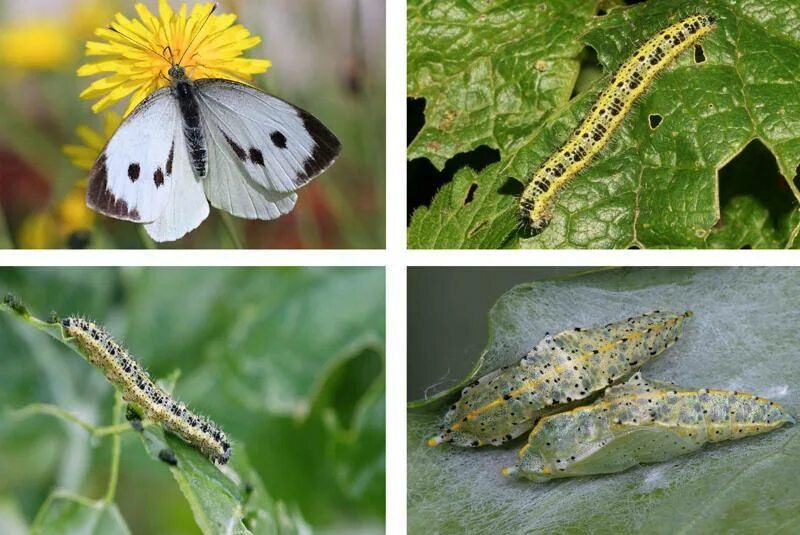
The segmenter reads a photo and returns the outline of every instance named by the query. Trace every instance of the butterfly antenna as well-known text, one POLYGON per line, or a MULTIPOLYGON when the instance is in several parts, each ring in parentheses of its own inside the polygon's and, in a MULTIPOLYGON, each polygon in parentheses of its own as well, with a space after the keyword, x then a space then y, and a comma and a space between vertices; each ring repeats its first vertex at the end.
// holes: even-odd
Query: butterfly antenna
POLYGON ((182 55, 178 62, 179 65, 182 64, 184 58, 194 41, 200 33, 203 28, 212 15, 216 10, 219 4, 215 2, 213 6, 203 21, 196 30, 189 43, 184 50, 182 55))
POLYGON ((118 34, 128 41, 137 48, 144 51, 149 52, 164 60, 170 62, 163 54, 159 54, 157 51, 150 48, 138 42, 131 37, 127 35, 121 31, 109 25, 107 28, 112 31, 118 34))

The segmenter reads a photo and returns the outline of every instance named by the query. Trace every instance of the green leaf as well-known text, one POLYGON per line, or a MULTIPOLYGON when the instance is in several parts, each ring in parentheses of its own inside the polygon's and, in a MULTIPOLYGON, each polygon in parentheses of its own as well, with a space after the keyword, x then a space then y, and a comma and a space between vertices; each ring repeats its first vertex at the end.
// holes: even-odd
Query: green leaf
POLYGON ((490 339, 475 368, 440 396, 416 402, 408 414, 408 532, 600 532, 619 533, 668 531, 695 533, 728 532, 788 533, 800 510, 800 491, 793 480, 800 469, 800 426, 791 426, 760 436, 708 445, 697 453, 611 475, 563 480, 540 484, 502 477, 500 469, 514 464, 517 449, 524 443, 525 435, 507 448, 462 449, 449 446, 427 447, 424 439, 435 434, 446 407, 458 397, 458 385, 515 361, 547 332, 605 323, 653 309, 691 310, 696 314, 687 322, 683 337, 672 348, 642 369, 644 376, 698 388, 751 391, 781 403, 793 415, 800 413, 800 361, 797 357, 796 326, 800 320, 797 268, 660 269, 616 269, 560 280, 518 285, 501 297, 490 312, 490 339))
POLYGON ((516 228, 516 220, 510 211, 504 210, 505 204, 502 196, 497 193, 504 185, 496 180, 479 182, 477 175, 472 169, 467 168, 458 172, 450 183, 446 184, 437 194, 430 208, 419 208, 413 215, 408 237, 409 247, 422 249, 445 248, 490 248, 500 245, 516 228), (439 232, 428 232, 428 229, 437 229, 439 232))
MULTIPOLYGON (((40 315, 54 308, 62 315, 81 314, 101 323, 132 352, 153 377, 165 377, 180 369, 174 396, 216 421, 235 442, 231 462, 221 471, 169 434, 148 446, 147 454, 130 431, 123 443, 117 501, 134 531, 151 531, 160 526, 202 525, 211 531, 222 522, 257 533, 279 525, 283 531, 302 530, 305 521, 317 528, 381 526, 385 512, 385 410, 384 393, 385 288, 382 268, 121 268, 88 268, 30 269, 0 269, 0 289, 15 291, 40 315), (169 445, 179 463, 171 478, 157 454, 169 445), (241 481, 263 490, 247 499, 241 481), (136 484, 155 485, 159 493, 138 493, 136 484), (148 518, 129 518, 126 511, 147 509, 148 518), (313 493, 308 491, 309 481, 317 482, 313 493)), ((33 402, 54 404, 85 415, 92 424, 102 420, 114 390, 100 373, 24 323, 0 313, 0 337, 5 341, 0 357, 0 404, 17 409, 33 402)), ((68 422, 54 426, 37 425, 38 418, 9 423, 0 417, 0 445, 7 454, 0 462, 0 495, 49 493, 59 464, 75 470, 65 451, 66 437, 78 436, 71 450, 84 462, 84 470, 72 477, 70 489, 84 489, 88 484, 81 474, 102 479, 107 463, 86 467, 104 457, 107 442, 94 440, 91 449, 86 431, 68 422), (35 451, 37 463, 31 465, 30 452, 35 451)), ((58 325, 37 325, 60 341, 58 325)), ((148 425, 144 437, 161 430, 148 425)))
MULTIPOLYGON (((720 237, 707 240, 720 215, 716 173, 754 139, 759 139, 773 154, 786 185, 785 194, 796 203, 800 195, 792 180, 800 163, 800 99, 798 70, 792 67, 800 63, 800 41, 794 17, 762 14, 794 13, 791 0, 770 0, 766 3, 741 0, 658 2, 609 9, 605 16, 595 16, 596 4, 554 0, 534 6, 527 2, 504 0, 488 3, 451 0, 413 0, 409 2, 408 95, 426 99, 425 125, 409 146, 408 158, 429 158, 440 170, 451 157, 484 144, 499 150, 501 161, 466 179, 463 174, 441 189, 429 207, 418 208, 409 227, 409 247, 456 247, 591 248, 736 246, 720 237), (509 178, 526 183, 537 166, 565 140, 610 78, 610 73, 644 41, 670 22, 697 10, 716 13, 719 27, 700 43, 706 60, 697 64, 690 49, 657 79, 600 156, 559 194, 550 226, 535 238, 518 235, 513 227, 517 204, 509 178), (593 47, 606 74, 573 99, 569 99, 578 75, 584 44, 593 47), (476 185, 473 203, 462 202, 469 187, 464 180, 476 185), (649 115, 662 116, 658 127, 650 128, 649 115)), ((765 228, 754 244, 787 246, 789 235, 770 236, 765 228)), ((755 216, 749 213, 736 224, 748 225, 755 216)), ((758 176, 750 176, 751 188, 759 188, 758 176)))
POLYGON ((88 535, 106 535, 127 534, 131 533, 115 504, 100 500, 94 501, 81 497, 57 492, 50 496, 40 510, 31 528, 31 533, 36 535, 54 534, 58 533, 88 535))
POLYGON ((283 505, 273 501, 266 492, 259 476, 250 464, 243 444, 232 442, 235 453, 227 468, 219 468, 197 451, 170 433, 165 433, 159 426, 147 426, 142 433, 142 438, 151 457, 167 466, 191 508, 197 526, 206 534, 229 533, 245 534, 256 533, 299 533, 305 525, 300 517, 287 515, 283 505), (169 458, 170 464, 162 459, 169 458))
POLYGON ((800 220, 800 212, 794 210, 789 217, 776 229, 768 210, 756 200, 750 197, 736 197, 724 208, 719 226, 713 229, 708 240, 708 246, 716 248, 767 248, 774 249, 788 246, 790 237, 797 227, 800 220))

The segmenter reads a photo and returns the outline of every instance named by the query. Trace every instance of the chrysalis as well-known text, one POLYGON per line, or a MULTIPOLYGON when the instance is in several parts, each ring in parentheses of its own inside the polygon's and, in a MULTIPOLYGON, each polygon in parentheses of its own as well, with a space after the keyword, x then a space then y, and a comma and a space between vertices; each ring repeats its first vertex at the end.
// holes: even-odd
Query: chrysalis
POLYGON ((601 327, 579 328, 562 332, 554 336, 546 335, 517 365, 496 370, 463 389, 461 399, 452 406, 445 415, 439 434, 427 440, 430 447, 446 441, 461 446, 499 445, 528 431, 543 415, 567 409, 612 385, 623 381, 645 363, 672 345, 681 335, 685 318, 691 316, 691 312, 679 313, 655 311, 601 327))
POLYGON ((747 393, 733 391, 697 390, 679 387, 672 384, 644 380, 637 373, 625 384, 608 389, 603 398, 593 404, 543 418, 531 432, 527 444, 520 450, 518 464, 502 471, 506 475, 514 474, 535 481, 544 481, 557 478, 619 472, 642 463, 660 462, 698 450, 706 443, 741 438, 774 430, 787 423, 795 424, 795 419, 775 402, 747 393))

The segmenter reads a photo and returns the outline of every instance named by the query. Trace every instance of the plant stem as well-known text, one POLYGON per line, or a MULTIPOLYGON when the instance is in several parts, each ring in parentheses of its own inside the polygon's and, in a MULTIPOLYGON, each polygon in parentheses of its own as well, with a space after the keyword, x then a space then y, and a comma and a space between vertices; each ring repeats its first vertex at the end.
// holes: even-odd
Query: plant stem
MULTIPOLYGON (((121 437, 119 433, 112 435, 112 453, 109 482, 107 491, 104 500, 107 503, 112 502, 114 498, 119 476, 119 466, 121 447, 121 437)), ((120 392, 115 392, 115 401, 112 414, 112 425, 118 424, 122 416, 122 410, 123 402, 120 392)))
POLYGON ((95 432, 95 426, 79 418, 73 414, 55 405, 50 404, 34 403, 17 410, 10 411, 9 416, 11 418, 21 420, 36 415, 50 415, 76 424, 91 433, 95 432))
POLYGON ((244 249, 244 245, 241 238, 238 233, 232 217, 231 215, 221 210, 219 213, 224 227, 234 245, 235 248, 240 249, 244 249))
POLYGON ((150 238, 145 229, 143 225, 139 225, 139 234, 143 244, 147 249, 157 249, 155 242, 150 238))

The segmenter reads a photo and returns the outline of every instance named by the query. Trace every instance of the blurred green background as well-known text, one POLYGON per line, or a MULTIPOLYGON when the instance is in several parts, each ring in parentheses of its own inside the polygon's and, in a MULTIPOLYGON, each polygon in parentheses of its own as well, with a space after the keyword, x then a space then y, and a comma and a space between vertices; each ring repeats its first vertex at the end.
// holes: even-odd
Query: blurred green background
MULTIPOLYGON (((263 42, 245 53, 245 57, 270 59, 273 65, 267 72, 256 76, 253 84, 312 112, 334 131, 343 143, 343 153, 331 169, 300 191, 296 210, 277 220, 268 222, 233 219, 235 233, 247 248, 382 248, 385 244, 385 3, 377 0, 323 0, 300 2, 289 0, 221 0, 218 13, 236 12, 240 22, 263 42)), ((92 114, 90 101, 77 98, 94 77, 78 78, 76 68, 85 62, 84 47, 96 28, 107 26, 117 11, 130 18, 137 17, 131 0, 4 0, 0 2, 0 247, 49 248, 111 247, 136 248, 155 246, 136 225, 95 214, 83 206, 81 182, 88 174, 74 165, 62 152, 63 145, 82 144, 74 131, 82 124, 102 133, 104 114, 92 114)), ((233 247, 234 243, 218 212, 213 209, 209 219, 183 239, 160 247, 197 248, 233 247)), ((147 0, 142 3, 157 14, 157 0, 147 0)), ((121 114, 127 100, 114 109, 121 114)), ((169 0, 174 10, 181 4, 175 0, 169 0)))
MULTIPOLYGON (((102 324, 135 355, 155 379, 180 371, 174 395, 218 423, 236 442, 246 448, 249 461, 262 480, 267 493, 301 523, 321 532, 383 532, 385 509, 385 384, 384 379, 385 297, 383 268, 4 268, 0 270, 0 291, 15 293, 36 317, 47 319, 51 310, 61 315, 81 314, 102 324)), ((52 490, 66 489, 97 500, 103 493, 109 477, 110 439, 91 441, 85 429, 49 416, 35 416, 20 420, 11 417, 10 411, 35 403, 52 403, 96 425, 110 424, 114 390, 99 371, 64 346, 7 311, 0 311, 0 472, 0 532, 24 532, 52 490)), ((133 533, 198 533, 193 514, 166 465, 149 457, 136 432, 122 434, 121 469, 116 501, 122 516, 133 533)))

